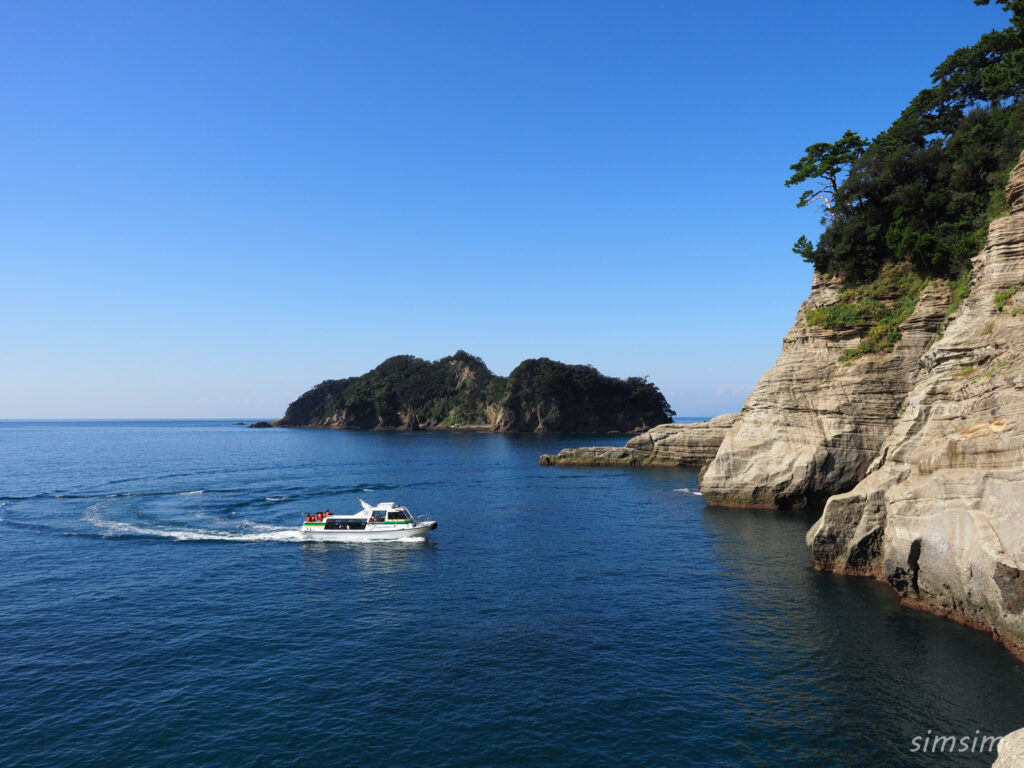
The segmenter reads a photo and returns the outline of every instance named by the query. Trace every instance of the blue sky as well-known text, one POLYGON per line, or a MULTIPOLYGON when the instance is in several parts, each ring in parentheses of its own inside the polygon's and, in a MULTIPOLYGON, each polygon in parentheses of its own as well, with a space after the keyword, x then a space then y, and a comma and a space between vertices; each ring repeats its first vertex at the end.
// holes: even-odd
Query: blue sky
POLYGON ((464 348, 504 375, 523 358, 543 356, 592 365, 613 376, 650 375, 682 416, 735 411, 776 356, 812 277, 789 247, 800 234, 818 235, 818 213, 794 208, 798 192, 783 186, 789 167, 811 142, 836 139, 847 127, 872 136, 892 121, 945 55, 1006 21, 1002 11, 960 0, 660 2, 439 2, 1 3, 0 8, 0 272, 2 291, 0 418, 277 417, 299 393, 322 380, 362 373, 390 355, 409 353, 434 359, 464 348))

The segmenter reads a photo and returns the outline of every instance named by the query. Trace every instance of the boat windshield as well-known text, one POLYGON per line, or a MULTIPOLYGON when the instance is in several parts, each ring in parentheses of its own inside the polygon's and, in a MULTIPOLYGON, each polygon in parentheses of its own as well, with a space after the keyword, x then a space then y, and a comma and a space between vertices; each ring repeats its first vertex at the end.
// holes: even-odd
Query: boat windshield
POLYGON ((396 521, 399 520, 407 520, 411 519, 408 511, 402 510, 395 511, 389 511, 387 514, 387 519, 396 521))

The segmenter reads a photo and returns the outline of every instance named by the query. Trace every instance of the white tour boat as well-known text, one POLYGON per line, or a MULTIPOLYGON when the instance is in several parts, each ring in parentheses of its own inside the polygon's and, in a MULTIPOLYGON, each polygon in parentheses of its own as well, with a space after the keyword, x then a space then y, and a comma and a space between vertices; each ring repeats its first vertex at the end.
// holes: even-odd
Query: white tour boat
POLYGON ((319 540, 354 541, 375 540, 394 540, 408 538, 426 538, 432 530, 437 529, 437 522, 426 520, 416 520, 406 507, 399 506, 392 502, 385 502, 372 507, 360 498, 361 511, 353 515, 333 515, 330 510, 307 516, 301 527, 303 537, 319 540))

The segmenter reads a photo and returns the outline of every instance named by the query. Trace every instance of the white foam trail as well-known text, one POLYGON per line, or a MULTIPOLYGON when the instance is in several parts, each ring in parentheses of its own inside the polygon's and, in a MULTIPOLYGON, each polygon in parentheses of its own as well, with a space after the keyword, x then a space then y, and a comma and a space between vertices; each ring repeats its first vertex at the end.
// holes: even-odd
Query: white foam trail
POLYGON ((135 535, 147 537, 156 537, 182 541, 214 541, 237 542, 303 541, 302 532, 294 529, 276 529, 268 531, 246 533, 197 529, 169 529, 147 528, 125 523, 108 522, 100 526, 113 533, 120 535, 135 535))
POLYGON ((699 491, 686 488, 678 488, 673 491, 696 496, 703 496, 703 493, 699 491))
POLYGON ((285 500, 289 498, 288 496, 282 496, 280 497, 266 497, 265 500, 266 501, 270 502, 281 501, 285 500))
POLYGON ((196 490, 194 491, 182 492, 177 495, 194 495, 201 494, 205 493, 205 490, 196 490))
MULTIPOLYGON (((285 529, 278 525, 273 525, 253 522, 251 521, 245 521, 250 528, 255 531, 266 532, 277 532, 285 529)), ((291 530, 290 528, 286 530, 291 530)))
POLYGON ((106 520, 100 517, 97 504, 87 509, 84 519, 112 535, 131 535, 143 537, 156 537, 184 541, 220 541, 243 542, 286 541, 303 541, 302 531, 291 528, 284 528, 252 524, 256 527, 264 529, 250 533, 182 528, 174 529, 149 528, 124 522, 106 520))

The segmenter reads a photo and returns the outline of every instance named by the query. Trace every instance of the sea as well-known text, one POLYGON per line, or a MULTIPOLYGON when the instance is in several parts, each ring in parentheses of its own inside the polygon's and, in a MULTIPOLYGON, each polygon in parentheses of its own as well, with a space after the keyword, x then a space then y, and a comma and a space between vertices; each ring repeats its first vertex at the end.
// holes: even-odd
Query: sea
POLYGON ((780 766, 988 766, 993 761, 992 738, 1024 726, 1024 668, 988 635, 900 606, 887 586, 813 571, 803 537, 814 515, 711 507, 700 497, 695 469, 541 468, 538 455, 578 444, 621 444, 624 437, 249 429, 231 421, 0 421, 0 766, 780 766), (354 513, 360 501, 399 503, 440 523, 427 542, 330 543, 303 541, 298 524, 310 512, 354 513))

